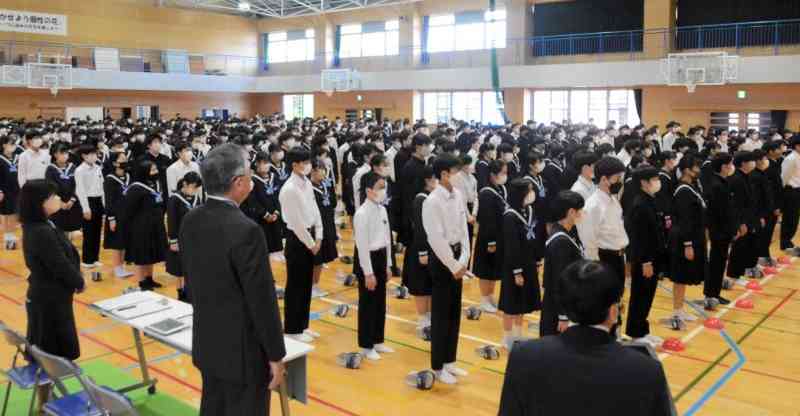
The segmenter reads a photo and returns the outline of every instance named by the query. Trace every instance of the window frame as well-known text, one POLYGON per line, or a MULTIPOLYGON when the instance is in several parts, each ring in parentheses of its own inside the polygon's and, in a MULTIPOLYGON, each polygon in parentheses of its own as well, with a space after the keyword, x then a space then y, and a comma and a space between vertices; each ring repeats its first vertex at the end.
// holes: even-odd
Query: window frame
POLYGON ((549 124, 553 122, 562 123, 564 118, 568 119, 573 123, 587 123, 590 119, 594 119, 596 127, 603 129, 610 120, 615 120, 618 125, 627 124, 632 127, 641 123, 641 120, 636 109, 634 90, 623 88, 595 89, 576 88, 574 89, 556 89, 536 90, 532 91, 532 110, 529 116, 538 123, 549 124), (554 93, 567 93, 566 109, 561 106, 554 107, 556 103, 553 97, 554 93), (612 96, 618 95, 622 91, 626 92, 625 105, 621 100, 612 102, 612 96), (556 111, 563 114, 564 110, 567 117, 555 119, 553 115, 556 111), (578 114, 585 114, 586 120, 581 120, 572 116, 578 114), (540 107, 545 100, 549 108, 543 111, 540 107), (625 119, 621 120, 616 116, 625 113, 625 119), (546 93, 548 98, 544 100, 546 93))
POLYGON ((305 29, 305 38, 297 39, 288 40, 288 30, 268 32, 263 34, 265 41, 266 48, 264 60, 267 65, 278 64, 315 61, 316 57, 316 31, 313 27, 305 29), (304 47, 303 59, 291 58, 290 50, 297 51, 297 45, 290 47, 290 44, 299 42, 297 41, 303 41, 304 47), (282 49, 282 56, 280 59, 273 59, 276 50, 280 51, 282 49))
POLYGON ((383 21, 384 25, 383 31, 369 32, 363 32, 363 23, 355 23, 342 25, 340 31, 340 48, 339 57, 343 59, 347 59, 371 57, 382 57, 399 55, 399 28, 400 24, 399 19, 392 19, 383 21), (376 45, 369 45, 368 49, 371 53, 365 53, 365 36, 374 36, 379 33, 383 38, 383 46, 380 53, 374 53, 372 48, 377 51, 376 45), (358 47, 354 48, 345 46, 352 42, 354 45, 357 38, 358 47), (353 49, 359 49, 356 54, 353 49))
POLYGON ((438 14, 430 16, 428 24, 427 42, 428 48, 427 52, 431 53, 468 51, 506 48, 507 44, 508 17, 506 9, 498 9, 493 12, 487 10, 483 11, 484 18, 483 22, 461 23, 456 22, 456 13, 438 14), (480 24, 482 30, 480 34, 481 42, 479 47, 472 46, 475 39, 469 41, 461 39, 467 44, 459 43, 459 27, 470 32, 474 32, 474 28, 464 28, 480 24), (491 31, 499 29, 498 23, 502 23, 502 37, 491 31), (436 37, 446 34, 451 39, 437 40, 436 37), (449 46, 440 46, 449 43, 449 46), (491 16, 495 15, 494 21, 491 16))

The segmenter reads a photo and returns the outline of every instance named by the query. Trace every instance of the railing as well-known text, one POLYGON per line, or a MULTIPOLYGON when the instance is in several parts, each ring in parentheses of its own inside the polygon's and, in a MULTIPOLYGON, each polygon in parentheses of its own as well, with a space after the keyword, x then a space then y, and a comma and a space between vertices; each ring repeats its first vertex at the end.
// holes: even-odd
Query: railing
POLYGON ((583 34, 540 36, 532 38, 533 57, 592 54, 613 53, 634 53, 643 51, 644 30, 636 30, 638 31, 605 32, 583 34))
POLYGON ((682 50, 691 49, 720 48, 731 48, 738 49, 748 47, 773 47, 776 54, 779 46, 800 44, 800 19, 791 20, 737 23, 733 24, 691 26, 677 27, 676 32, 676 49, 682 50))

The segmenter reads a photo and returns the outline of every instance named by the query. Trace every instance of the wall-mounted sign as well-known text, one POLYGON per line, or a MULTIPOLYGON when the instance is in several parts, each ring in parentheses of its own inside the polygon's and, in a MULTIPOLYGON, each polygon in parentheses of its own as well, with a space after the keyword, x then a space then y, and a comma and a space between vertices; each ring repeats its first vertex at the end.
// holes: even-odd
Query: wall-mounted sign
POLYGON ((67 36, 67 16, 34 12, 0 9, 0 31, 30 33, 63 36, 67 36))

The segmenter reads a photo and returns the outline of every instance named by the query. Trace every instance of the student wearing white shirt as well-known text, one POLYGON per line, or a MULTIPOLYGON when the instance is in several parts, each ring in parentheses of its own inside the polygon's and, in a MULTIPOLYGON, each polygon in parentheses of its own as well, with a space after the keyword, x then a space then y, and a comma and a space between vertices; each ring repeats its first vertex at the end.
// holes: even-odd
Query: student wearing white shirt
POLYGON ((355 243, 359 253, 356 270, 359 283, 358 340, 362 355, 371 360, 380 360, 380 353, 390 353, 395 351, 384 344, 384 337, 386 306, 386 284, 390 275, 391 241, 391 232, 386 209, 383 205, 386 195, 386 180, 376 172, 367 172, 362 181, 364 186, 366 199, 354 216, 354 231, 355 243))
POLYGON ((579 152, 574 157, 574 165, 579 174, 578 178, 572 186, 571 190, 581 195, 585 201, 595 192, 596 186, 593 181, 595 173, 595 164, 598 159, 594 153, 590 152, 579 152))
POLYGON ((41 135, 37 131, 26 132, 25 141, 27 148, 18 158, 18 182, 21 189, 28 180, 37 179, 44 179, 47 168, 50 165, 51 157, 48 151, 41 149, 43 142, 41 135))
POLYGON ((309 152, 299 147, 289 149, 286 162, 291 166, 292 174, 280 190, 279 197, 282 217, 287 227, 285 251, 287 274, 284 321, 285 332, 289 337, 302 342, 311 342, 320 335, 309 329, 309 317, 313 277, 313 258, 320 251, 323 232, 321 215, 316 203, 312 184, 307 177, 311 170, 310 156, 309 152))
POLYGON ((745 142, 741 144, 738 150, 741 151, 752 151, 757 149, 761 149, 763 145, 763 140, 761 140, 759 131, 754 129, 750 129, 747 133, 747 138, 745 142))
POLYGON ((462 155, 460 159, 461 165, 461 171, 452 180, 453 186, 461 193, 465 206, 468 218, 468 231, 471 243, 473 236, 473 230, 479 207, 478 200, 477 180, 474 174, 475 166, 472 156, 466 155, 462 155))
POLYGON ((368 144, 363 147, 363 163, 356 171, 353 176, 353 192, 354 206, 356 210, 359 208, 362 202, 361 179, 364 175, 372 169, 371 162, 373 157, 383 154, 374 144, 368 144))
POLYGON ((661 151, 673 150, 673 145, 675 140, 679 137, 678 134, 681 128, 681 124, 675 121, 671 121, 666 125, 667 132, 661 139, 661 151))
POLYGON ((101 167, 97 162, 97 149, 93 146, 87 144, 81 146, 78 151, 82 161, 81 165, 76 168, 75 173, 76 192, 83 214, 82 230, 83 236, 82 258, 84 267, 100 267, 99 256, 104 209, 104 180, 101 167))
POLYGON ((191 146, 185 142, 181 142, 175 146, 175 151, 178 155, 179 159, 170 165, 166 170, 168 192, 170 196, 174 193, 178 191, 177 186, 178 182, 189 172, 193 172, 200 173, 199 166, 196 162, 192 161, 193 155, 191 146))
POLYGON ((460 326, 461 314, 462 280, 466 273, 470 255, 467 228, 467 215, 459 192, 452 187, 451 178, 459 173, 459 161, 451 155, 443 155, 433 162, 434 174, 440 183, 422 204, 422 220, 427 239, 433 253, 429 260, 429 269, 432 281, 431 346, 431 364, 438 381, 447 384, 457 384, 456 376, 466 376, 467 372, 455 366, 460 326))
POLYGON ((781 165, 781 176, 784 187, 784 202, 783 206, 780 245, 781 250, 790 250, 790 254, 796 255, 793 240, 798 227, 798 217, 800 214, 800 133, 791 138, 790 145, 791 153, 784 159, 781 165))

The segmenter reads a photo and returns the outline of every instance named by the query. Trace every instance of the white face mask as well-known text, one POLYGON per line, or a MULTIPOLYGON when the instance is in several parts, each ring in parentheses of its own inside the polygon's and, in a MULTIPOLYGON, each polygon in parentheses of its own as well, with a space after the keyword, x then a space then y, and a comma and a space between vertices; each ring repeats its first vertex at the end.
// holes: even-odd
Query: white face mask
POLYGON ((308 176, 310 173, 312 169, 312 167, 310 163, 306 163, 303 165, 303 169, 302 172, 303 176, 308 176))
POLYGON ((35 138, 31 140, 31 143, 32 147, 38 148, 41 147, 43 140, 40 138, 35 138))
POLYGON ((507 153, 503 155, 503 160, 507 163, 509 163, 513 161, 513 157, 514 155, 510 153, 507 153))
POLYGON ((536 173, 540 173, 544 170, 545 166, 545 163, 541 161, 540 161, 535 165, 534 170, 536 173))
POLYGON ((381 203, 385 202, 386 198, 386 190, 385 188, 376 191, 375 196, 376 197, 375 202, 380 203, 381 203))
POLYGON ((507 174, 502 174, 498 176, 496 182, 499 185, 505 185, 507 181, 507 174))
POLYGON ((524 201, 524 205, 526 206, 530 205, 534 203, 536 199, 536 195, 534 192, 530 192, 525 198, 524 201))
POLYGON ((294 139, 287 139, 285 143, 288 148, 290 149, 295 147, 296 145, 296 140, 294 139))

